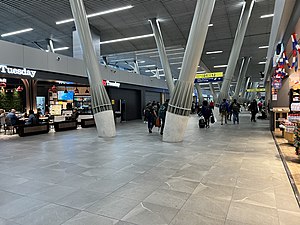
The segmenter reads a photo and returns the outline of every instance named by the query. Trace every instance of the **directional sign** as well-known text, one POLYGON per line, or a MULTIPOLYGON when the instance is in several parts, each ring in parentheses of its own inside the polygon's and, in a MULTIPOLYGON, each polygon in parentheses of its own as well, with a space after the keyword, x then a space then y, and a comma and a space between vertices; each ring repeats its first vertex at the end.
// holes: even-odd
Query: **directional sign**
POLYGON ((247 89, 246 92, 265 92, 265 88, 255 88, 253 89, 247 89))
POLYGON ((218 77, 214 78, 196 78, 194 82, 195 83, 203 83, 216 82, 223 81, 223 77, 218 77))
POLYGON ((223 72, 217 72, 213 73, 208 73, 200 74, 196 74, 195 78, 197 79, 200 78, 218 78, 223 77, 223 72))

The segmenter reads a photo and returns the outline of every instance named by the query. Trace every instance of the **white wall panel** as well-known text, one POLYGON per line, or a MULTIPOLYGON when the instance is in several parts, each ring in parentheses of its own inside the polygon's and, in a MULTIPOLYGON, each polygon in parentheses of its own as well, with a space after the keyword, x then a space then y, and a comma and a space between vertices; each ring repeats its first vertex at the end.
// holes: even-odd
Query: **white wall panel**
POLYGON ((48 53, 48 71, 50 71, 62 73, 68 73, 68 57, 66 56, 61 55, 53 53, 48 53), (60 58, 58 61, 58 57, 60 58))
POLYGON ((3 41, 0 41, 0 64, 4 64, 14 66, 23 67, 23 52, 24 48, 20 45, 3 41))
POLYGON ((37 49, 32 48, 25 46, 23 46, 24 50, 24 67, 38 70, 42 70, 47 71, 48 69, 48 53, 44 51, 37 49))

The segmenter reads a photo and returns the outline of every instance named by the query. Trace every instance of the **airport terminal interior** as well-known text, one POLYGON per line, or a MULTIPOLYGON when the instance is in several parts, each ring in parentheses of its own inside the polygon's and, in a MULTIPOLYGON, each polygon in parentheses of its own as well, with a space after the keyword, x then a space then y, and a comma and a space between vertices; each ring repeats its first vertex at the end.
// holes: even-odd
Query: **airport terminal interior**
POLYGON ((295 0, 50 0, 0 0, 0 129, 0 225, 300 225, 300 220, 300 14, 300 1, 295 0))

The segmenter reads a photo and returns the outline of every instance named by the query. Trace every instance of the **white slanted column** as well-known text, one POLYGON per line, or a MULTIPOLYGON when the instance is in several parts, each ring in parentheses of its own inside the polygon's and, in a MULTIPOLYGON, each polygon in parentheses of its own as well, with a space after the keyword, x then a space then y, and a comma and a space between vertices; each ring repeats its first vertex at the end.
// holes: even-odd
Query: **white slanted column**
POLYGON ((92 107, 99 137, 114 137, 116 133, 114 118, 111 103, 106 91, 102 83, 102 78, 100 73, 99 64, 95 51, 93 47, 91 34, 86 16, 84 5, 82 0, 69 0, 70 2, 72 13, 75 20, 75 24, 78 31, 79 36, 83 53, 84 60, 90 85, 91 94, 92 98, 92 107))
POLYGON ((245 57, 243 57, 242 60, 238 76, 237 81, 237 83, 234 90, 232 97, 232 99, 237 99, 238 95, 239 97, 240 88, 242 80, 241 77, 244 66, 245 61, 245 57))
POLYGON ((247 77, 246 80, 244 88, 241 96, 242 96, 245 100, 247 96, 247 92, 246 91, 249 86, 251 78, 249 77, 247 77))
POLYGON ((203 96, 201 87, 199 83, 197 83, 194 85, 197 91, 198 96, 199 104, 202 104, 203 100, 203 96))
POLYGON ((194 81, 203 49, 208 29, 208 27, 212 14, 214 8, 215 0, 197 0, 197 3, 191 27, 182 65, 181 71, 170 100, 168 110, 166 116, 166 125, 164 129, 163 141, 170 142, 179 142, 183 140, 184 135, 187 125, 192 103, 192 96, 194 88, 194 81))
POLYGON ((158 20, 155 18, 151 18, 153 19, 149 19, 153 32, 158 50, 160 58, 161 64, 164 70, 165 77, 170 94, 172 95, 174 89, 174 85, 172 75, 170 65, 167 56, 164 44, 162 35, 159 24, 158 20))
POLYGON ((246 0, 243 7, 239 22, 237 28, 234 41, 232 47, 228 62, 228 65, 226 70, 218 100, 220 103, 224 99, 228 99, 228 93, 231 81, 235 71, 236 66, 240 53, 246 31, 251 14, 255 1, 256 0, 246 0))
MULTIPOLYGON (((237 85, 235 90, 235 94, 234 96, 237 100, 242 98, 243 97, 243 93, 240 96, 239 94, 241 93, 241 89, 243 85, 243 82, 247 81, 245 79, 247 72, 251 59, 251 57, 245 57, 245 63, 241 74, 238 80, 237 85)), ((244 86, 242 90, 243 91, 244 91, 244 86)))
POLYGON ((47 44, 47 50, 50 52, 54 53, 55 51, 54 52, 54 47, 52 39, 48 38, 47 40, 46 38, 47 44))
POLYGON ((212 83, 210 82, 209 81, 209 86, 211 93, 213 97, 213 98, 214 103, 217 99, 217 95, 214 87, 212 83))

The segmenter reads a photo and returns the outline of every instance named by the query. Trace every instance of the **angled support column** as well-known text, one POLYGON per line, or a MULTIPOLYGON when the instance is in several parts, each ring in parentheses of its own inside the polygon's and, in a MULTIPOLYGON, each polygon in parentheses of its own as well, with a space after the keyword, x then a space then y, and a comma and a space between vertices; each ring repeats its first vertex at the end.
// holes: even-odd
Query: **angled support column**
POLYGON ((78 31, 79 36, 83 53, 84 60, 90 85, 91 94, 92 98, 92 107, 99 137, 114 137, 116 133, 114 118, 111 103, 106 91, 102 83, 102 78, 100 72, 98 60, 95 51, 93 47, 91 34, 88 22, 86 16, 84 5, 82 0, 69 0, 71 7, 72 13, 75 20, 75 24, 78 31))
POLYGON ((241 77, 244 66, 245 60, 245 56, 244 58, 243 56, 242 61, 239 72, 236 86, 232 97, 233 99, 237 99, 237 98, 239 95, 241 83, 242 80, 241 77))
POLYGON ((244 4, 239 22, 236 32, 235 37, 229 59, 228 64, 223 81, 221 91, 219 95, 219 102, 222 102, 222 99, 227 99, 228 97, 228 92, 232 78, 234 74, 236 66, 240 53, 246 31, 251 14, 255 1, 256 0, 245 0, 244 4))
POLYGON ((135 60, 134 61, 134 68, 133 68, 135 73, 140 74, 139 66, 138 63, 137 59, 135 60))
POLYGON ((195 87, 197 91, 199 103, 200 105, 203 101, 203 97, 202 90, 200 84, 196 83, 195 86, 195 87))
POLYGON ((179 78, 177 82, 170 100, 168 110, 166 116, 166 125, 164 130, 163 141, 170 142, 179 142, 183 140, 184 135, 187 125, 192 103, 192 95, 194 88, 194 81, 203 49, 208 29, 208 27, 213 11, 215 3, 215 0, 197 0, 197 3, 188 39, 181 70, 179 78))
POLYGON ((241 96, 244 98, 248 97, 247 96, 246 97, 247 93, 246 91, 249 86, 251 78, 249 77, 247 77, 246 80, 244 88, 241 96))
POLYGON ((48 51, 54 53, 55 51, 54 52, 54 47, 52 39, 48 38, 47 40, 46 38, 47 43, 47 47, 48 51))
POLYGON ((244 57, 243 62, 244 66, 242 67, 241 68, 240 74, 238 79, 236 87, 234 96, 233 98, 238 100, 240 96, 241 89, 244 81, 245 76, 246 76, 250 61, 251 61, 251 57, 244 57))
POLYGON ((164 44, 162 35, 159 24, 158 20, 155 18, 151 18, 153 19, 149 19, 153 32, 158 50, 162 67, 164 70, 165 77, 170 94, 172 95, 172 94, 174 90, 174 85, 171 70, 169 62, 167 56, 164 44))
MULTIPOLYGON (((250 99, 252 102, 254 98, 255 99, 257 92, 252 92, 251 95, 250 99)), ((259 84, 259 82, 253 82, 252 85, 253 83, 252 88, 257 88, 259 84)))
POLYGON ((214 103, 217 99, 217 95, 213 85, 210 81, 209 83, 209 86, 211 93, 213 97, 213 98, 214 103))

